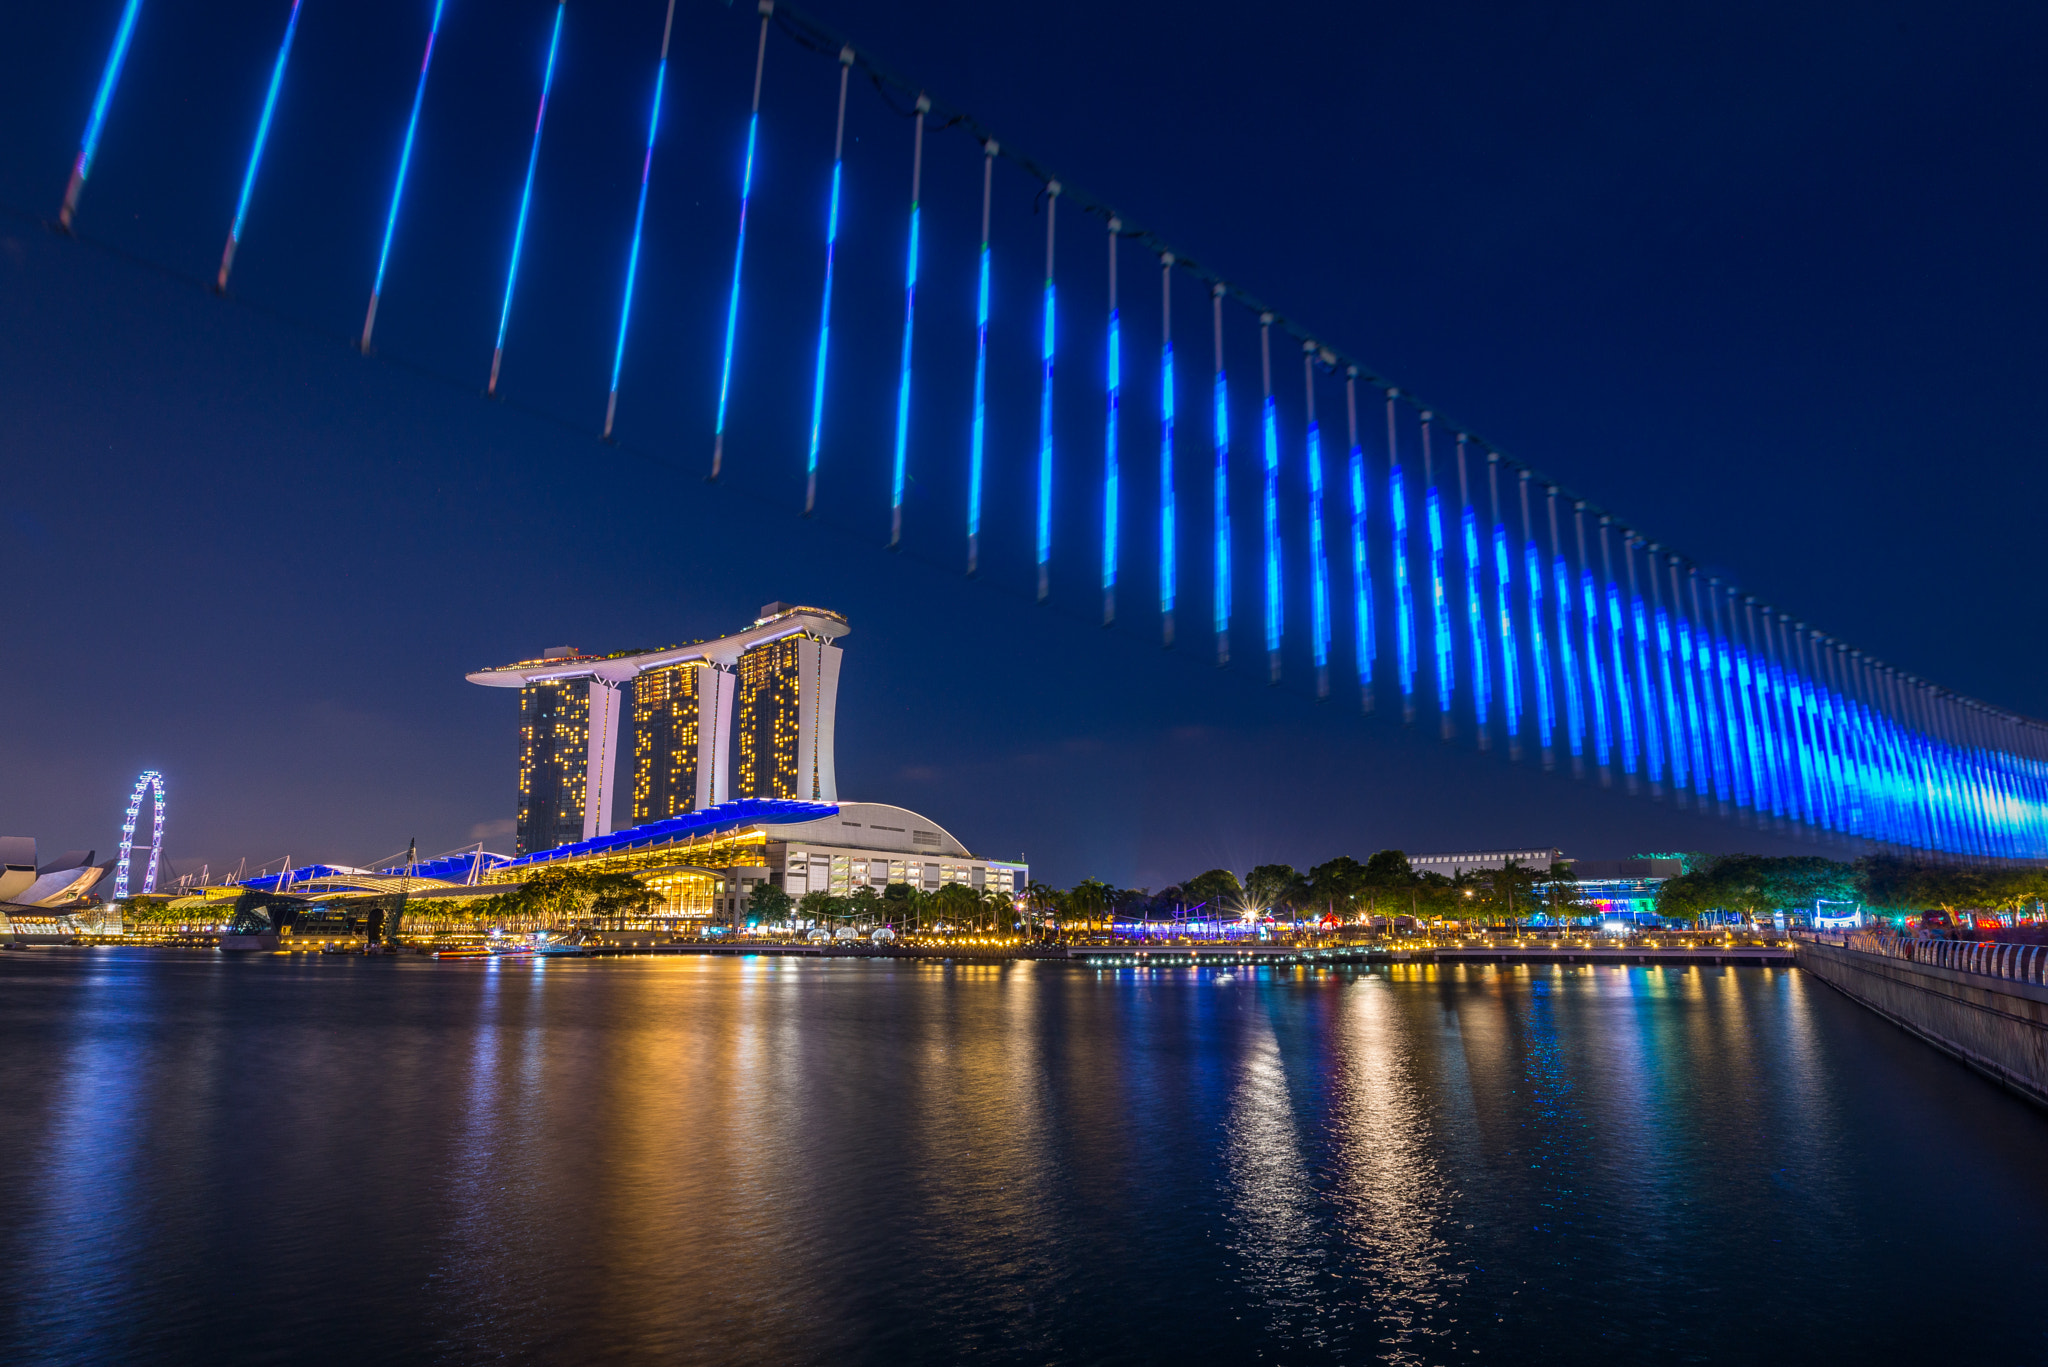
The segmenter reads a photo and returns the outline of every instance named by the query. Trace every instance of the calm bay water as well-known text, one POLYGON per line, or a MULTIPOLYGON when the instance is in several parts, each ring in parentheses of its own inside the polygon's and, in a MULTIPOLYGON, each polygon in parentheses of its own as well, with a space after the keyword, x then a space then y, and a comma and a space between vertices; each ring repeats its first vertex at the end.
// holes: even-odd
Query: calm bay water
POLYGON ((8 1362, 1313 1362, 2048 1362, 2048 1119, 1793 969, 1092 970, 1055 965, 669 958, 495 965, 105 951, 0 954, 0 1152, 5 1162, 0 1358, 8 1362))

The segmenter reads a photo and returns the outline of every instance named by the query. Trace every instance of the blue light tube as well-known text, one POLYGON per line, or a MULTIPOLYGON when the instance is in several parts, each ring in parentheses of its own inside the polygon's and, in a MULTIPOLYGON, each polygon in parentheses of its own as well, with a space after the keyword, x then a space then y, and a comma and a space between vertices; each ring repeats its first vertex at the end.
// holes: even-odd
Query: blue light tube
POLYGON ((445 0, 435 0, 428 36, 402 147, 400 160, 395 179, 360 347, 368 353, 401 201, 408 174, 420 112, 445 0))
POLYGON ((1448 723, 1452 707, 1454 672, 1447 592, 1444 580, 1444 543, 1439 494, 1431 471, 1425 494, 1425 517, 1429 559, 1434 664, 1440 716, 1448 723))
POLYGON ((230 231, 217 277, 216 289, 225 291, 255 182, 296 31, 302 0, 293 0, 286 30, 275 60, 230 231))
POLYGON ((1632 592, 1630 601, 1636 680, 1642 731, 1645 773, 1653 784, 1660 782, 1665 769, 1663 743, 1659 725, 1655 677, 1648 660, 1649 638, 1645 605, 1639 592, 1632 592))
MULTIPOLYGON (((1679 668, 1671 615, 1659 603, 1654 606, 1660 662, 1660 681, 1665 717, 1672 785, 1681 793, 1690 783, 1692 752, 1687 740, 1681 686, 1673 679, 1679 668)), ((1653 563, 1653 576, 1659 572, 1653 563)))
POLYGON ((1718 797, 1724 801, 1732 800, 1743 806, 1739 768, 1736 720, 1729 710, 1729 698, 1725 687, 1723 645, 1707 614, 1701 613, 1698 618, 1696 643, 1703 675, 1702 686, 1714 749, 1718 797))
POLYGON ((1481 592, 1482 569, 1479 555, 1476 517, 1465 488, 1464 455, 1461 447, 1459 454, 1461 494, 1461 530, 1463 546, 1467 622, 1472 665, 1474 716, 1475 725, 1483 739, 1489 721, 1491 684, 1481 592))
POLYGON ((670 0, 661 56, 658 63, 643 160, 643 166, 622 300, 603 436, 608 438, 613 429, 620 378, 636 279, 651 172, 651 165, 665 85, 667 48, 672 24, 674 0, 670 0))
POLYGON ((1713 778, 1695 677, 1696 671, 1693 641, 1688 620, 1681 614, 1674 616, 1678 647, 1677 662, 1683 680, 1682 697, 1693 789, 1699 796, 1706 796, 1713 788, 1713 778))
POLYGON ((1552 562, 1552 584, 1559 671, 1563 684, 1567 741, 1570 754, 1575 758, 1582 757, 1585 728, 1584 709, 1570 627, 1572 612, 1568 569, 1562 555, 1554 555, 1552 562))
POLYGON ((1855 737, 1852 731, 1848 707, 1839 685, 1839 663, 1834 646, 1829 644, 1828 682, 1825 686, 1825 701, 1834 734, 1842 778, 1844 829, 1859 833, 1866 829, 1863 775, 1855 737))
POLYGON ((722 473, 723 447, 733 364, 752 175, 755 163, 761 94, 769 23, 772 16, 772 0, 762 0, 750 115, 746 139, 733 270, 729 297, 715 422, 713 451, 710 478, 715 481, 722 473))
POLYGON ((1121 379, 1120 314, 1113 306, 1109 314, 1107 330, 1106 401, 1103 498, 1102 587, 1105 594, 1105 625, 1114 615, 1113 593, 1117 582, 1120 481, 1118 430, 1121 379))
MULTIPOLYGON (((1213 477, 1214 565, 1213 611, 1219 651, 1219 664, 1228 660, 1228 635, 1232 610, 1232 576, 1229 489, 1229 434, 1226 372, 1219 363, 1215 373, 1213 399, 1215 446, 1215 464, 1213 477)), ((1218 346, 1220 362, 1220 333, 1218 346)))
POLYGON ((142 0, 127 0, 102 75, 60 210, 59 223, 68 231, 75 215, 78 201, 95 159, 106 115, 129 48, 142 0))
POLYGON ((1829 725, 1821 704, 1820 688, 1818 682, 1806 677, 1801 683, 1813 763, 1820 803, 1820 824, 1828 829, 1843 829, 1841 783, 1829 725))
POLYGON ((516 223, 487 393, 494 393, 497 386, 515 286, 519 268, 546 111, 556 62, 565 4, 564 0, 558 3, 545 64, 543 82, 516 223))
POLYGON ((1742 686, 1745 710, 1751 722, 1753 742, 1752 761, 1761 777, 1760 810, 1767 808, 1774 817, 1783 818, 1788 814, 1789 798, 1783 782, 1784 775, 1776 745, 1775 718, 1763 658, 1752 655, 1746 645, 1738 645, 1736 657, 1738 678, 1742 686))
POLYGON ((1351 545, 1354 588, 1355 664, 1364 699, 1369 700, 1373 677, 1375 631, 1372 610, 1372 584, 1367 548, 1367 509, 1365 463, 1362 447, 1354 443, 1349 453, 1349 469, 1351 512, 1351 545))
POLYGON ((1596 762, 1603 767, 1611 764, 1612 748, 1604 679, 1598 644, 1599 606, 1593 578, 1589 570, 1582 567, 1580 574, 1580 590, 1582 609, 1582 640, 1595 750, 1596 762))
MULTIPOLYGON (((1618 588, 1611 577, 1611 563, 1606 569, 1604 590, 1609 651, 1617 718, 1619 725, 1624 773, 1637 773, 1639 747, 1634 718, 1634 689, 1629 679, 1623 616, 1618 588)), ((1602 533, 1603 559, 1607 556, 1604 526, 1602 533)))
POLYGON ((1772 667, 1774 682, 1779 697, 1799 814, 1806 823, 1818 826, 1822 823, 1821 791, 1809 721, 1802 702, 1800 680, 1785 641, 1779 638, 1790 636, 1782 630, 1784 624, 1767 622, 1766 633, 1772 647, 1772 667))
POLYGON ((1511 560, 1505 525, 1496 519, 1492 532, 1495 574, 1495 613, 1501 650, 1502 708, 1506 734, 1512 743, 1518 738, 1523 707, 1518 655, 1516 647, 1511 607, 1511 560))
POLYGON ((1757 685, 1766 741, 1766 761, 1772 770, 1779 815, 1796 822, 1802 817, 1796 755, 1793 750, 1782 682, 1772 648, 1767 612, 1764 618, 1763 629, 1760 633, 1755 625, 1756 610, 1752 604, 1747 613, 1752 649, 1751 663, 1757 685))
POLYGON ((1749 802, 1753 810, 1778 814, 1773 799, 1772 777, 1764 761, 1765 741, 1760 733, 1754 697, 1754 682, 1748 657, 1739 644, 1730 641, 1728 648, 1733 676, 1733 688, 1739 703, 1745 755, 1751 777, 1749 802))
POLYGON ((976 360, 970 448, 970 482, 967 532, 970 539, 970 574, 978 570, 978 541, 981 525, 986 418, 986 373, 990 278, 990 248, 985 240, 979 254, 976 314, 976 360))
POLYGON ((983 472, 986 430, 986 368, 990 300, 990 231, 993 165, 999 148, 995 142, 986 140, 981 145, 984 154, 981 241, 978 263, 976 314, 976 357, 973 407, 970 437, 970 462, 967 519, 967 573, 970 577, 978 573, 979 541, 983 495, 983 472))
POLYGON ((1060 188, 1056 180, 1046 186, 1047 225, 1043 307, 1042 357, 1036 543, 1037 601, 1046 602, 1050 593, 1049 568, 1053 466, 1053 397, 1056 327, 1056 300, 1054 278, 1056 213, 1060 188))
MULTIPOLYGON (((1764 794, 1774 817, 1783 819, 1792 815, 1794 805, 1766 658, 1756 651, 1753 621, 1746 620, 1745 642, 1738 656, 1739 673, 1747 680, 1755 721, 1757 748, 1764 775, 1764 794)), ((1745 618, 1754 618, 1751 610, 1745 618)))
POLYGON ((1263 513, 1264 521, 1265 583, 1265 640, 1269 655, 1277 658, 1283 627, 1283 599, 1280 580, 1280 539, 1278 517, 1278 493, 1279 461, 1276 406, 1269 389, 1262 402, 1262 427, 1264 454, 1263 513))
POLYGON ((1719 690, 1717 700, 1721 722, 1720 731, 1726 753, 1733 799, 1741 806, 1753 806, 1753 783, 1744 768, 1746 750, 1742 719, 1736 705, 1730 641, 1721 633, 1718 583, 1710 581, 1709 594, 1714 609, 1709 616, 1713 671, 1719 690))
POLYGON ((1328 574, 1324 527, 1324 486, 1319 428, 1312 420, 1305 435, 1309 482, 1309 532, 1311 567, 1311 625, 1314 660, 1319 672, 1327 668, 1331 631, 1328 597, 1328 574))
POLYGON ((829 348, 830 315, 843 164, 835 158, 831 176, 826 243, 827 248, 814 376, 813 405, 808 439, 806 471, 808 475, 815 476, 821 439, 823 405, 829 348))
MULTIPOLYGON (((1799 674, 1802 707, 1805 712, 1810 751, 1816 777, 1820 809, 1820 824, 1828 829, 1844 830, 1841 774, 1831 726, 1824 704, 1822 687, 1808 663, 1799 674)), ((1801 654, 1810 658, 1813 652, 1810 638, 1799 641, 1801 654)))
POLYGON ((1413 618, 1412 590, 1407 544, 1407 520, 1402 468, 1395 458, 1389 469, 1389 503, 1396 607, 1397 671, 1404 709, 1404 720, 1413 720, 1413 699, 1416 668, 1416 642, 1413 618))
MULTIPOLYGON (((739 220, 723 350, 715 427, 715 451, 721 449, 725 429, 733 361, 752 172, 754 168, 759 116, 756 112, 749 120, 743 168, 739 220)), ((718 470, 720 461, 714 456, 714 478, 718 470)))
POLYGON ((1814 813, 1799 733, 1797 708, 1786 671, 1780 658, 1773 613, 1766 608, 1761 614, 1762 666, 1768 685, 1783 783, 1785 787, 1789 814, 1797 821, 1812 822, 1814 813))
POLYGON ((1051 510, 1053 463, 1053 443, 1052 404, 1054 373, 1055 314, 1056 303, 1054 283, 1049 275, 1044 285, 1043 304, 1042 368, 1036 540, 1036 562, 1039 573, 1038 597, 1042 602, 1049 594, 1049 558, 1051 539, 1051 510))
POLYGON ((1175 422, 1173 345, 1169 337, 1162 345, 1161 368, 1160 500, 1160 600, 1162 616, 1167 619, 1170 644, 1171 618, 1177 598, 1177 566, 1176 562, 1177 508, 1174 477, 1174 426, 1175 422))
POLYGON ((1527 610, 1530 640, 1530 652, 1537 688, 1539 739, 1546 756, 1553 749, 1557 723, 1555 698, 1550 672, 1550 657, 1543 626, 1543 581, 1539 551, 1535 542, 1531 539, 1525 543, 1524 571, 1528 592, 1527 610))
POLYGON ((914 201, 911 207, 905 297, 905 320, 902 338, 897 403, 897 420, 893 457, 891 490, 892 524, 891 546, 900 542, 901 516, 907 472, 907 439, 910 409, 912 350, 920 232, 920 206, 914 201))

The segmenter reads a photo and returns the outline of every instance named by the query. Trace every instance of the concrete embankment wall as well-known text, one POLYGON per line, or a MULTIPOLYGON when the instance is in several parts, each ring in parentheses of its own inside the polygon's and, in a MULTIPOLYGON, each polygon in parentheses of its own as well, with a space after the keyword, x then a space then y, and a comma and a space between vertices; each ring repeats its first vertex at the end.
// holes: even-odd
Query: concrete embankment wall
POLYGON ((1859 1002, 2043 1106, 2048 1106, 2048 987, 1956 971, 1823 944, 1802 941, 1795 951, 1799 965, 1859 1002))

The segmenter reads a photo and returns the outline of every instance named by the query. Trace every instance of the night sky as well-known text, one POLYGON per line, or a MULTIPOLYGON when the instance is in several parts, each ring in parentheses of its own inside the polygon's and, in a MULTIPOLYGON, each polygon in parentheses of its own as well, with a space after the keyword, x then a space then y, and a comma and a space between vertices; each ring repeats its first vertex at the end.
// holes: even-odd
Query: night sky
MULTIPOLYGON (((725 481, 705 483, 756 26, 750 7, 680 0, 614 446, 598 443, 663 11, 661 0, 570 4, 498 403, 481 401, 552 9, 548 0, 448 0, 371 359, 354 354, 430 7, 426 0, 308 0, 227 302, 210 294, 286 0, 147 1, 72 242, 49 231, 120 6, 109 0, 19 12, 0 62, 0 573, 6 617, 0 831, 110 855, 135 773, 167 773, 171 864, 345 861, 511 840, 516 700, 461 676, 563 643, 601 652, 729 633, 773 599, 835 607, 851 620, 838 716, 841 795, 925 811, 984 855, 1029 858, 1038 877, 1159 886, 1210 866, 1537 842, 1592 859, 1667 848, 1802 850, 1794 839, 1535 770, 1314 693, 1300 632, 1272 689, 1256 637, 1256 319, 1228 318, 1240 450, 1238 663, 1217 670, 1207 642, 1208 298, 1184 275, 1174 289, 1182 384, 1183 648, 1161 651, 1152 599, 1159 268, 1138 245, 1120 256, 1127 348, 1124 617, 1101 629, 1096 561, 1105 244, 1101 221, 1061 209, 1060 509, 1049 606, 1031 602, 1040 188, 1012 163, 997 167, 985 574, 961 574, 981 151, 961 129, 931 129, 905 548, 885 543, 911 124, 858 75, 852 88, 819 517, 799 518, 837 63, 772 35, 725 481)), ((813 0, 816 16, 1053 169, 1571 489, 1761 596, 1901 667, 2028 715, 2048 715, 2035 563, 2044 469, 2043 52, 2048 12, 2031 5, 1107 6, 1063 0, 813 0)), ((1278 352, 1283 430, 1299 443, 1299 352, 1278 352)), ((1289 600, 1307 595, 1297 543, 1289 600)))

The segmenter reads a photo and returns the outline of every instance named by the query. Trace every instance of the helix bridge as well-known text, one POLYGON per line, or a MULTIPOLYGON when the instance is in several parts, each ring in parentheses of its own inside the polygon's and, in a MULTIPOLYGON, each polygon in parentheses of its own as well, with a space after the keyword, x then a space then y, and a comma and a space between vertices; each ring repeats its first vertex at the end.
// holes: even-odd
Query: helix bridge
MULTIPOLYGON (((606 391, 577 423, 607 443, 657 445, 712 482, 744 473, 808 516, 872 508, 876 541, 943 555, 969 576, 1014 575, 1041 602, 1083 589, 1090 617, 1285 683, 1500 755, 1792 833, 1969 861, 2048 859, 2048 733, 2040 723, 1899 669, 1734 583, 1515 457, 1306 320, 1266 301, 861 47, 783 0, 719 7, 686 53, 675 45, 679 0, 644 0, 645 66, 605 75, 645 91, 645 123, 619 133, 639 150, 637 198, 623 223, 606 391), (706 149, 724 178, 699 188, 729 226, 717 261, 690 264, 695 286, 719 301, 710 372, 671 378, 700 396, 696 427, 631 433, 629 356, 646 243, 668 230, 649 204, 663 140, 715 136, 663 114, 679 83, 720 67, 744 76, 739 138, 706 149), (763 259, 759 167, 802 160, 762 118, 781 99, 830 112, 814 138, 819 215, 800 259, 763 259), (886 315, 853 303, 843 236, 851 196, 894 203, 895 260, 886 315), (769 373, 746 344, 780 297, 758 287, 797 274, 816 283, 813 343, 769 373), (804 417, 800 462, 748 429, 742 395, 778 385, 804 417), (894 361, 885 431, 840 403, 848 355, 894 361), (899 181, 856 184, 848 130, 899 147, 899 181), (997 231, 996 205, 1022 188, 1036 223, 1028 245, 997 231), (936 213, 931 172, 941 159, 979 192, 936 213), (965 422, 929 421, 924 400, 943 385, 965 422), (921 479, 961 493, 943 509, 912 496, 921 479), (995 377, 1029 359, 1030 393, 995 377), (1055 413, 1094 410, 1086 440, 1055 413), (1016 538, 990 536, 996 517, 1020 523, 1016 538), (823 495, 867 480, 862 501, 823 495), (1029 278, 1029 307, 1001 282, 1029 278)), ((475 387, 497 399, 516 384, 522 297, 550 283, 535 258, 535 203, 550 194, 545 153, 590 9, 568 1, 491 10, 420 0, 412 39, 419 54, 375 239, 362 244, 364 313, 346 335, 373 356, 392 263, 444 226, 407 210, 437 59, 486 24, 529 23, 523 176, 505 187, 496 315, 475 317, 475 387)), ((265 232, 265 168, 291 152, 284 119, 295 68, 330 58, 299 32, 303 0, 275 0, 275 48, 261 79, 211 288, 232 299, 237 255, 265 232)), ((123 71, 148 57, 156 6, 110 3, 99 83, 78 95, 85 125, 53 225, 89 242, 99 151, 109 126, 154 115, 121 99, 123 71)), ((141 887, 153 887, 162 827, 162 779, 148 773, 128 809, 116 895, 126 895, 141 798, 154 780, 157 840, 141 887)))

